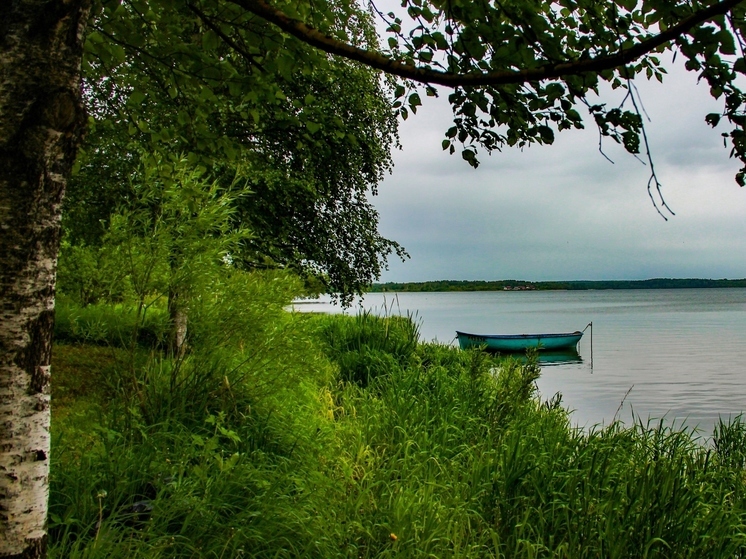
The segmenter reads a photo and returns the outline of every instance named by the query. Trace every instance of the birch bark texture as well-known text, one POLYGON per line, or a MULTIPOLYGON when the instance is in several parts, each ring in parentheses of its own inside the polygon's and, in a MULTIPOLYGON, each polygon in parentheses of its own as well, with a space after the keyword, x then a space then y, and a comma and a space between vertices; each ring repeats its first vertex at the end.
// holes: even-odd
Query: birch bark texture
POLYGON ((90 10, 90 0, 2 0, 0 4, 0 557, 36 558, 45 556, 47 544, 46 526, 50 443, 50 365, 54 315, 54 293, 60 233, 61 204, 67 180, 87 121, 81 102, 81 62, 84 30, 90 10))

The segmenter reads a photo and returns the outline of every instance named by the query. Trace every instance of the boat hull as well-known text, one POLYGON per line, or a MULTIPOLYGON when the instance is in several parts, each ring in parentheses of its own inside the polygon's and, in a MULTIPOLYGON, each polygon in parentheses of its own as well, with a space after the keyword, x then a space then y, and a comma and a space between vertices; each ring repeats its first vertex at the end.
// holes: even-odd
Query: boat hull
POLYGON ((570 333, 548 334, 489 335, 472 334, 457 331, 457 335, 461 349, 476 348, 482 348, 492 352, 511 353, 524 352, 531 347, 541 351, 546 351, 575 348, 583 335, 580 331, 570 333))

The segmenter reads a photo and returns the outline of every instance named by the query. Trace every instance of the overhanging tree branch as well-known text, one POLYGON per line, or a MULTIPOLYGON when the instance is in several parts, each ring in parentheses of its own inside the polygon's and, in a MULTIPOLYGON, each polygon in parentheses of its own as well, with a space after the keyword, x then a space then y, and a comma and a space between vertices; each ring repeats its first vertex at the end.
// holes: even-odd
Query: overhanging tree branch
POLYGON ((328 36, 298 20, 292 18, 262 0, 229 0, 244 9, 261 17, 308 44, 328 53, 344 57, 397 76, 423 83, 443 85, 449 87, 518 84, 557 78, 589 72, 599 72, 623 66, 653 51, 657 48, 716 16, 727 14, 732 9, 746 0, 724 0, 698 11, 667 30, 616 53, 583 60, 548 64, 526 70, 458 74, 420 67, 393 59, 376 52, 356 47, 328 36))

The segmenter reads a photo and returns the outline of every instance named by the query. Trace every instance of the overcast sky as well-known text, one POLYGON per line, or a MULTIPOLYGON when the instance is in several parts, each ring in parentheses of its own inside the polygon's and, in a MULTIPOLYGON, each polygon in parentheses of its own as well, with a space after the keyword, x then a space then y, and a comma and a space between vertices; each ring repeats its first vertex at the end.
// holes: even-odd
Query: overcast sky
MULTIPOLYGON (((380 281, 420 281, 444 279, 496 280, 643 279, 657 277, 745 278, 746 270, 746 191, 734 182, 739 162, 729 158, 718 129, 714 130, 704 123, 706 113, 722 111, 722 103, 710 98, 707 87, 676 64, 664 84, 637 82, 643 102, 652 121, 646 124, 657 173, 664 187, 665 200, 677 215, 664 222, 653 207, 645 190, 650 170, 607 138, 604 146, 614 165, 599 155, 597 129, 591 124, 586 130, 559 133, 553 146, 537 146, 522 150, 506 148, 502 153, 480 154, 481 166, 475 171, 457 154, 451 156, 440 147, 452 117, 445 89, 438 100, 425 99, 425 106, 400 126, 402 149, 394 154, 395 170, 381 185, 379 196, 373 199, 381 217, 380 232, 404 245, 412 257, 403 263, 393 259, 380 281)), ((602 97, 614 106, 622 99, 618 91, 602 97)))

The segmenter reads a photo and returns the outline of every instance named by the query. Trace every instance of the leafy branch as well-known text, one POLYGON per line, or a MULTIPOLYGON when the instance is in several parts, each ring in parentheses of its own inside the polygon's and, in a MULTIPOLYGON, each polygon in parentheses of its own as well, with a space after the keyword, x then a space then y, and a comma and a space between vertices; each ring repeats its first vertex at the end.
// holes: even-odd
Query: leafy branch
POLYGON ((263 0, 229 0, 238 6, 267 20, 286 32, 307 43, 328 53, 344 57, 397 76, 422 83, 443 85, 448 87, 520 84, 582 74, 588 72, 601 72, 621 67, 654 51, 659 47, 675 39, 695 27, 717 16, 724 15, 745 0, 724 0, 695 12, 675 25, 628 48, 621 49, 615 53, 596 56, 584 60, 578 59, 565 62, 544 64, 536 68, 477 73, 472 72, 461 74, 420 67, 385 56, 379 53, 354 46, 331 37, 297 19, 292 18, 263 0))

